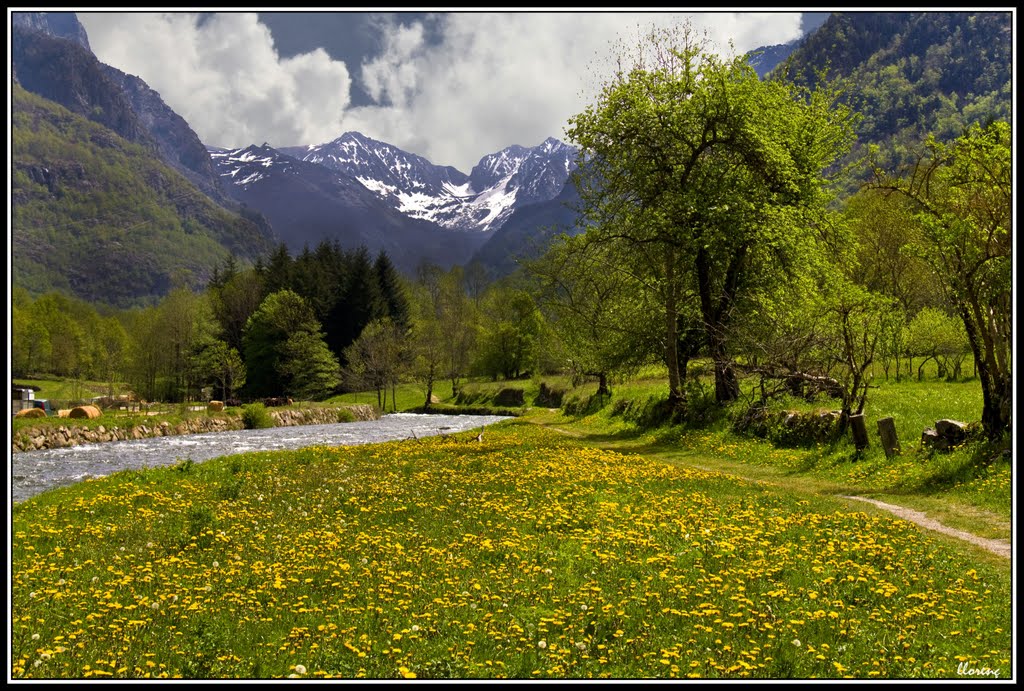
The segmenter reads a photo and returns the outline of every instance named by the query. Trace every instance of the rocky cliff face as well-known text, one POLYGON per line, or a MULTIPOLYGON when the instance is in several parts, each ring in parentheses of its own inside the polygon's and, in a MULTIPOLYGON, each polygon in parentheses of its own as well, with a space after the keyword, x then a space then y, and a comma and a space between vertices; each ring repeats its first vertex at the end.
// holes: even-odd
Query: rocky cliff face
POLYGON ((138 77, 127 74, 109 65, 101 64, 103 72, 126 96, 139 122, 155 141, 160 157, 167 163, 184 174, 190 181, 218 202, 227 201, 207 149, 185 120, 168 106, 156 91, 150 88, 147 83, 138 77))
POLYGON ((89 50, 75 42, 14 25, 12 29, 11 57, 15 80, 28 91, 55 102, 74 112, 109 128, 125 139, 156 151, 156 145, 135 114, 130 101, 121 88, 110 80, 105 73, 102 65, 89 50))
POLYGON ((75 12, 12 12, 12 26, 27 29, 55 37, 71 40, 91 52, 86 30, 78 20, 75 12))

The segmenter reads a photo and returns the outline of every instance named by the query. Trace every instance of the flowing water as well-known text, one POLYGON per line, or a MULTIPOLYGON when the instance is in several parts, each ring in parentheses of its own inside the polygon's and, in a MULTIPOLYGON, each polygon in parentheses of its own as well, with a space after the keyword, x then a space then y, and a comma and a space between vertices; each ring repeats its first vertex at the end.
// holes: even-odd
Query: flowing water
POLYGON ((379 420, 317 425, 307 425, 160 437, 126 441, 85 444, 72 447, 15 453, 11 460, 11 501, 16 503, 53 488, 69 485, 88 478, 100 477, 122 470, 172 465, 186 459, 198 462, 221 456, 254 451, 294 449, 317 445, 353 445, 455 433, 485 426, 509 418, 498 416, 482 416, 396 413, 383 416, 379 420))

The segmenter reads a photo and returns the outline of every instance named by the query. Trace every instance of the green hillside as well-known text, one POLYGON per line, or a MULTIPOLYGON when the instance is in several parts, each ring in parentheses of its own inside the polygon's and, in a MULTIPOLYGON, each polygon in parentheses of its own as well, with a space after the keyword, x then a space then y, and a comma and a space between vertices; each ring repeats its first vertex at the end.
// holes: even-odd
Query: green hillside
POLYGON ((834 13, 792 53, 791 59, 772 74, 815 84, 820 70, 827 69, 826 79, 839 78, 846 81, 846 101, 863 116, 852 158, 862 154, 868 145, 880 144, 887 164, 909 161, 908 150, 930 133, 947 142, 957 137, 972 123, 1012 119, 1012 16, 1010 12, 959 12, 856 12, 834 13))
POLYGON ((204 285, 213 269, 230 253, 243 260, 254 260, 274 247, 274 236, 260 216, 246 218, 219 207, 180 174, 159 161, 151 152, 52 102, 32 94, 15 84, 12 91, 12 150, 11 231, 12 284, 37 295, 55 289, 86 300, 122 307, 153 302, 177 285, 196 287, 204 285))

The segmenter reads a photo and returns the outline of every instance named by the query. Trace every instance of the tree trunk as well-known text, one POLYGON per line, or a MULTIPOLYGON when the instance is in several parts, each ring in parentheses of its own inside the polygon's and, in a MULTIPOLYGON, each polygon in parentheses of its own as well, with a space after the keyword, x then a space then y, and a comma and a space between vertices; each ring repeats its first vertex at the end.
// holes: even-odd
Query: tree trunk
POLYGON ((681 409, 685 404, 685 396, 683 392, 678 359, 678 311, 675 276, 674 250, 668 247, 665 258, 665 326, 666 330, 665 339, 665 359, 669 375, 669 404, 674 409, 681 409))
POLYGON ((735 401, 739 396, 739 383, 733 369, 732 364, 725 351, 725 345, 723 341, 713 336, 711 345, 714 364, 716 402, 723 404, 735 401))
POLYGON ((698 290, 707 339, 714 363, 716 400, 720 405, 734 401, 739 397, 739 385, 726 350, 726 325, 734 305, 737 289, 744 265, 747 245, 738 246, 730 261, 720 290, 714 289, 709 256, 704 248, 697 251, 696 262, 698 290))
POLYGON ((982 426, 987 437, 994 441, 999 440, 1010 426, 1011 418, 1013 389, 1010 377, 1000 372, 993 358, 989 359, 982 350, 982 344, 974 323, 970 320, 968 311, 964 308, 963 317, 978 376, 981 382, 983 395, 982 426))

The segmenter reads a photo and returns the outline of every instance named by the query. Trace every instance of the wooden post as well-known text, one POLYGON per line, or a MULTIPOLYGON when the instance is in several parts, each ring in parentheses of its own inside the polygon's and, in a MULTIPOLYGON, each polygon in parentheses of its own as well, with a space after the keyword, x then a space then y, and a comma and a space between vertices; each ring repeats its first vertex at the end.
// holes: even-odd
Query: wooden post
POLYGON ((862 450, 868 447, 868 437, 865 419, 863 414, 856 414, 850 416, 849 420, 850 424, 852 437, 857 450, 862 450))
POLYGON ((888 459, 901 453, 900 443, 897 434, 893 417, 886 417, 879 420, 877 425, 883 448, 888 459))

